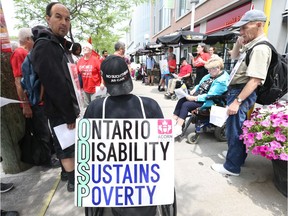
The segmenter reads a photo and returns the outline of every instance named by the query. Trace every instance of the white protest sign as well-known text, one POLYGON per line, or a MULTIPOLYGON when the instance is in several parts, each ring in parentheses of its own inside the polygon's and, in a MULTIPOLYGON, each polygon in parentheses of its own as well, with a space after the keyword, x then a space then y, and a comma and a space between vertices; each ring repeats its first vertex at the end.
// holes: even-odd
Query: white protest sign
POLYGON ((169 71, 168 65, 168 61, 166 60, 160 60, 159 62, 160 70, 162 75, 167 74, 171 73, 169 71))
POLYGON ((81 119, 76 121, 75 160, 75 205, 85 207, 114 207, 143 206, 171 204, 174 202, 174 142, 171 119, 81 119))

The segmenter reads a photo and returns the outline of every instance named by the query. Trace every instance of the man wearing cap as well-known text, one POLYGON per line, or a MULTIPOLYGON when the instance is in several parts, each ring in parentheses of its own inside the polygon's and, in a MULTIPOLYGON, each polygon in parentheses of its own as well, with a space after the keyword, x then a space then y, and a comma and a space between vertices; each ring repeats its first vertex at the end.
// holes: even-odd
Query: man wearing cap
POLYGON ((176 86, 176 82, 181 80, 182 79, 186 77, 189 77, 192 72, 192 68, 190 64, 188 64, 186 58, 184 57, 183 56, 180 60, 181 65, 180 67, 180 71, 176 79, 170 79, 168 83, 167 92, 165 95, 165 98, 170 99, 173 94, 174 94, 174 90, 176 86))
POLYGON ((230 75, 227 99, 228 113, 229 116, 226 123, 226 131, 228 146, 228 151, 226 156, 226 160, 224 164, 213 164, 210 168, 222 174, 226 174, 236 176, 240 175, 241 167, 244 163, 247 156, 246 150, 242 140, 239 138, 242 133, 242 126, 244 121, 246 120, 248 111, 252 108, 256 101, 257 96, 256 93, 257 86, 264 83, 271 60, 272 53, 270 48, 264 44, 259 45, 253 48, 249 57, 250 61, 248 67, 245 62, 246 52, 256 44, 261 41, 267 40, 264 34, 264 27, 266 20, 265 14, 259 10, 250 10, 244 14, 240 21, 233 25, 234 28, 240 28, 240 37, 235 44, 231 53, 232 58, 238 57, 238 61, 230 75))
MULTIPOLYGON (((102 76, 110 96, 107 98, 102 98, 92 101, 87 108, 85 113, 84 118, 124 119, 131 118, 137 119, 148 118, 164 118, 163 114, 160 107, 157 102, 153 99, 145 97, 138 97, 130 93, 133 89, 133 83, 127 65, 122 57, 114 55, 110 55, 101 63, 101 70, 102 76), (141 102, 143 105, 143 111, 141 108, 141 102)), ((146 206, 144 207, 125 207, 123 208, 113 207, 112 210, 114 216, 141 216, 156 215, 156 206, 146 206)), ((96 209, 90 208, 86 208, 85 211, 88 215, 93 214, 96 209)))

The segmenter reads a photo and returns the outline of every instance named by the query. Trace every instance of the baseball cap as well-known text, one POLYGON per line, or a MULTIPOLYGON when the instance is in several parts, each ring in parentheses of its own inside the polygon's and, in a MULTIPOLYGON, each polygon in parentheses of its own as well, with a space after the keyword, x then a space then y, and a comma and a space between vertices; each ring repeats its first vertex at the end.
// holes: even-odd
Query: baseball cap
POLYGON ((248 23, 249 22, 256 21, 260 21, 265 22, 267 18, 263 11, 259 10, 252 10, 248 11, 244 14, 240 20, 241 21, 239 21, 232 26, 233 28, 237 28, 242 26, 248 23))
POLYGON ((122 57, 114 55, 110 55, 102 62, 101 67, 101 71, 103 79, 107 88, 107 92, 112 96, 126 95, 130 93, 133 89, 133 85, 129 70, 127 65, 122 57))

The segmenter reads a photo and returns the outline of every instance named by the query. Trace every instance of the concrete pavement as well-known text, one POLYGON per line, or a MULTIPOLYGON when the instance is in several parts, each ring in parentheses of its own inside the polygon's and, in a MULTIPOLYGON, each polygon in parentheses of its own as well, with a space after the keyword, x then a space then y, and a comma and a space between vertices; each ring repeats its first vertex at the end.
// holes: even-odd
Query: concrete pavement
MULTIPOLYGON (((224 162, 224 158, 221 153, 223 150, 227 150, 227 143, 217 142, 213 134, 206 133, 200 136, 198 144, 194 145, 187 144, 185 138, 180 142, 175 142, 175 184, 177 199, 178 216, 236 216, 240 215, 259 216, 281 216, 287 215, 287 198, 282 195, 275 187, 273 183, 273 174, 272 163, 266 159, 259 156, 249 155, 239 177, 224 176, 213 171, 210 167, 213 163, 220 163, 224 162)), ((27 216, 79 216, 84 215, 84 208, 74 207, 74 198, 73 193, 67 192, 65 182, 61 182, 59 177, 60 169, 49 169, 41 167, 34 167, 22 173, 11 175, 1 173, 1 182, 13 182, 16 188, 7 193, 1 194, 1 209, 19 211, 20 215, 27 216)), ((166 118, 170 118, 177 101, 165 100, 162 92, 158 92, 157 86, 145 86, 139 81, 134 81, 134 89, 133 93, 140 96, 147 96, 154 99, 159 103, 166 118)), ((192 132, 195 127, 191 126, 186 133, 192 132)), ((105 215, 110 215, 109 212, 105 215)))

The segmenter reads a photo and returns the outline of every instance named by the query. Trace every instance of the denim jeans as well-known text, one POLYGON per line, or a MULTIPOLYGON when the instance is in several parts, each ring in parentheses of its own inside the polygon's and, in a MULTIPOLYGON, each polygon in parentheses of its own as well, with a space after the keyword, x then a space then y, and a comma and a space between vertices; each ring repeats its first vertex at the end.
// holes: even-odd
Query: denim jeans
POLYGON ((189 101, 184 97, 184 98, 179 99, 177 103, 174 112, 172 113, 180 118, 185 120, 186 116, 187 118, 188 113, 194 110, 203 105, 203 102, 189 101))
MULTIPOLYGON (((226 133, 228 145, 228 150, 225 163, 224 164, 224 168, 231 172, 236 173, 240 173, 241 169, 241 165, 244 163, 247 156, 245 145, 243 144, 243 140, 239 140, 239 137, 242 133, 242 127, 243 123, 247 118, 247 114, 250 109, 255 103, 257 96, 255 91, 242 102, 236 115, 230 115, 226 122, 226 133)), ((240 93, 242 90, 242 88, 235 89, 229 89, 227 96, 227 105, 230 105, 240 93)))
POLYGON ((173 78, 173 76, 169 74, 165 74, 163 77, 163 78, 165 81, 165 86, 168 87, 169 80, 173 78))

